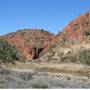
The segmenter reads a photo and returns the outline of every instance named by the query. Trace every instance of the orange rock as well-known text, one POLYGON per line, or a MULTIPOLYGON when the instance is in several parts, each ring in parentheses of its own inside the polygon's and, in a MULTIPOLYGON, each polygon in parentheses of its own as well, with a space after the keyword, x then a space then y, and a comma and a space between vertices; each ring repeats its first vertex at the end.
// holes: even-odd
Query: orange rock
POLYGON ((45 31, 41 32, 40 30, 29 30, 25 29, 27 30, 21 30, 14 33, 9 34, 3 37, 8 41, 8 42, 16 47, 23 55, 27 60, 36 59, 39 57, 40 53, 47 51, 47 50, 52 43, 51 43, 54 37, 54 35, 45 31))
POLYGON ((87 12, 87 13, 80 16, 69 24, 64 30, 61 35, 60 33, 57 38, 57 40, 62 41, 70 41, 81 40, 79 41, 85 40, 86 34, 85 36, 85 31, 89 30, 90 32, 90 12, 87 12))

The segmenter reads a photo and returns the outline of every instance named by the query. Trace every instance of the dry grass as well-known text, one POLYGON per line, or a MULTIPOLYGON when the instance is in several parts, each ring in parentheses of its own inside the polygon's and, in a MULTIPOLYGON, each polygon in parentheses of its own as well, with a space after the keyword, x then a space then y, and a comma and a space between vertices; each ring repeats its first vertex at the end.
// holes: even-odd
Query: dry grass
POLYGON ((66 64, 68 63, 64 64, 55 64, 41 63, 40 64, 36 63, 20 63, 18 62, 14 65, 11 64, 7 66, 9 69, 16 69, 25 70, 36 69, 40 71, 42 71, 54 73, 58 73, 71 74, 79 75, 84 76, 90 77, 90 66, 85 66, 81 64, 74 64, 70 63, 66 64))

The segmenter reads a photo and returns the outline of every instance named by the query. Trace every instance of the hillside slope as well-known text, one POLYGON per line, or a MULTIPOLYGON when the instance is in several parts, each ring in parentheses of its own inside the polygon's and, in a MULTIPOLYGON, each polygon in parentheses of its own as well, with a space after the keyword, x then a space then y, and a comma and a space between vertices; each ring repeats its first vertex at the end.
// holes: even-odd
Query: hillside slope
POLYGON ((47 50, 53 42, 52 41, 54 37, 54 35, 48 32, 43 30, 44 29, 23 29, 25 30, 20 30, 16 32, 10 33, 4 36, 3 35, 4 39, 5 39, 12 45, 14 45, 22 54, 27 60, 35 59, 39 58, 40 54, 42 53, 42 54, 47 51, 47 50))
POLYGON ((66 28, 64 28, 64 31, 57 35, 57 37, 59 40, 60 41, 65 41, 63 42, 68 41, 87 41, 88 38, 90 41, 90 12, 88 12, 86 13, 81 15, 74 20, 69 24, 68 24, 66 28))
POLYGON ((15 63, 17 61, 22 61, 23 59, 22 55, 16 50, 16 48, 11 45, 6 41, 2 39, 0 39, 0 64, 3 63, 15 63))
POLYGON ((86 64, 90 64, 90 12, 84 13, 86 14, 81 15, 74 20, 69 24, 67 26, 64 30, 64 31, 55 36, 52 34, 48 32, 43 30, 44 29, 28 29, 20 30, 16 32, 10 33, 4 36, 2 36, 4 39, 8 41, 8 43, 16 47, 24 57, 28 60, 38 59, 39 61, 44 62, 52 62, 56 63, 67 62, 81 63, 86 64))
POLYGON ((56 37, 57 43, 56 43, 50 48, 49 48, 47 53, 40 58, 40 61, 44 60, 42 61, 45 62, 56 63, 69 62, 76 63, 80 64, 78 63, 86 64, 90 65, 90 12, 88 12, 80 16, 73 21, 65 28, 63 32, 59 33, 56 37))

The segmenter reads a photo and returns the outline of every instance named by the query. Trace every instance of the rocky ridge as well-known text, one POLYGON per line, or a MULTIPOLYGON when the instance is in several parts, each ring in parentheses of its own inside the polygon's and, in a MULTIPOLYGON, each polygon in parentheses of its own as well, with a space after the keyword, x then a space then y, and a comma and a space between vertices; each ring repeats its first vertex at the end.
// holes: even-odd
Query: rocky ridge
POLYGON ((59 39, 61 41, 79 41, 77 40, 82 41, 86 41, 86 39, 90 39, 90 12, 88 12, 86 13, 81 15, 74 20, 69 24, 68 24, 66 28, 64 28, 64 31, 57 35, 57 39, 59 39))
POLYGON ((38 30, 40 29, 29 29, 31 30, 27 29, 23 29, 25 30, 20 30, 16 32, 7 34, 8 35, 3 36, 5 40, 6 40, 11 44, 15 46, 23 55, 27 60, 35 59, 39 58, 40 55, 43 51, 43 53, 47 51, 47 50, 50 46, 52 43, 52 41, 54 37, 54 35, 46 31, 45 31, 42 29, 38 30))
POLYGON ((78 63, 79 65, 79 63, 88 64, 90 65, 90 12, 88 12, 80 16, 73 21, 65 28, 63 32, 59 33, 56 37, 56 39, 57 43, 56 43, 50 48, 49 49, 47 53, 40 58, 40 60, 43 60, 43 62, 57 63, 68 62, 78 63))
POLYGON ((67 26, 64 30, 64 31, 55 36, 55 35, 52 34, 48 32, 43 30, 44 29, 28 29, 20 30, 16 32, 7 34, 8 35, 2 36, 5 40, 6 40, 12 45, 16 47, 20 52, 27 60, 31 60, 41 58, 38 60, 43 61, 50 61, 48 62, 55 61, 53 62, 62 61, 74 61, 78 63, 78 62, 82 62, 81 60, 79 61, 79 59, 86 58, 89 60, 89 52, 90 46, 89 48, 90 42, 90 12, 88 12, 82 15, 81 15, 74 20, 69 24, 67 26), (85 52, 87 52, 86 56, 84 57, 82 57, 85 52), (82 52, 84 53, 79 53, 82 52))

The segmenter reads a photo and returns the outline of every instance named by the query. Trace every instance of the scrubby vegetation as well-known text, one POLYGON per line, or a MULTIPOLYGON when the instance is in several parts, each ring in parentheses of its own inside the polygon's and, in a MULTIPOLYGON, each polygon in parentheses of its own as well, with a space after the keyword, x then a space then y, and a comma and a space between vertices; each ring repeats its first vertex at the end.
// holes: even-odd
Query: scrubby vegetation
POLYGON ((16 61, 21 61, 22 59, 22 58, 21 54, 17 51, 15 47, 9 44, 8 42, 1 39, 0 40, 0 63, 14 63, 16 61))
POLYGON ((90 35, 90 30, 88 30, 84 32, 86 36, 90 35))
POLYGON ((50 32, 43 29, 41 29, 37 31, 44 33, 42 32, 46 32, 48 33, 50 32))
POLYGON ((65 62, 79 63, 80 65, 80 63, 88 65, 90 65, 90 50, 82 50, 76 54, 73 55, 72 53, 68 54, 65 56, 64 57, 61 53, 60 60, 60 61, 65 62))
POLYGON ((90 50, 84 50, 80 52, 79 56, 81 60, 80 59, 81 63, 83 63, 89 65, 90 65, 90 50))
POLYGON ((32 84, 33 88, 44 88, 42 89, 47 88, 49 87, 47 85, 37 84, 33 84, 33 86, 32 84))

